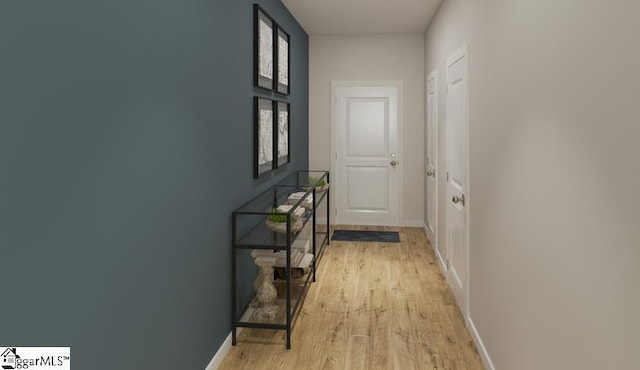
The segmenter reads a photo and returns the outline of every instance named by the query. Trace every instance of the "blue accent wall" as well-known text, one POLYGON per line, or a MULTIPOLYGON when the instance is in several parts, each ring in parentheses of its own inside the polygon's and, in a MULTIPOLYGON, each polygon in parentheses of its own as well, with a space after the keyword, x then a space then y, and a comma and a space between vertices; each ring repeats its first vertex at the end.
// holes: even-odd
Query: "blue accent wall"
POLYGON ((253 86, 253 0, 116 0, 104 1, 68 0, 6 0, 0 2, 0 285, 0 346, 70 346, 74 369, 203 369, 230 332, 231 211, 294 170, 308 168, 308 36, 278 0, 257 1, 291 36, 291 163, 260 180, 253 179, 253 96, 275 96, 253 86))

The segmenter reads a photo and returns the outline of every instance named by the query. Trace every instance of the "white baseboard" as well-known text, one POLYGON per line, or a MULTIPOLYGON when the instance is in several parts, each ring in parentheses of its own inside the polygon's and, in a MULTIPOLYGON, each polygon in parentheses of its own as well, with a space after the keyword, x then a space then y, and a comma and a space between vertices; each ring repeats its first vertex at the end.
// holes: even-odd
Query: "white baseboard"
POLYGON ((406 227, 423 227, 424 225, 424 221, 422 220, 404 220, 401 222, 401 226, 406 227))
POLYGON ((470 333, 483 362, 484 365, 487 370, 495 370, 495 368, 480 336, 470 316, 469 315, 468 320, 468 328, 470 329, 470 333))
MULTIPOLYGON (((436 259, 443 275, 446 276, 447 270, 446 264, 444 260, 437 249, 434 243, 430 243, 436 259)), ((428 235, 428 228, 426 224, 426 222, 424 222, 422 226, 426 235, 428 235)))
POLYGON ((438 250, 435 249, 435 247, 433 248, 436 259, 443 275, 446 277, 448 268, 447 270, 446 262, 438 250))
MULTIPOLYGON (((484 365, 487 370, 495 370, 495 368, 476 328, 470 316, 467 320, 467 325, 470 331, 470 333, 483 362, 484 365)), ((442 274, 446 276, 446 266, 443 259, 441 258, 440 254, 435 248, 435 246, 432 246, 439 266, 441 270, 442 274)), ((425 221, 422 225, 426 235, 428 229, 425 221)))
MULTIPOLYGON (((208 365, 204 370, 217 370, 221 364, 227 354, 231 348, 232 344, 232 333, 230 332, 226 339, 219 348, 214 356, 208 365)), ((243 316, 242 320, 247 320, 253 313, 255 309, 249 307, 243 316)), ((243 329, 241 326, 237 330, 237 335, 240 335, 243 329)))
POLYGON ((230 349, 232 344, 232 333, 229 334, 212 359, 208 365, 205 370, 217 370, 221 364, 224 358, 230 349))
MULTIPOLYGON (((404 227, 417 227, 422 228, 424 227, 426 233, 426 226, 423 220, 405 220, 401 221, 399 226, 404 227)), ((319 224, 326 224, 326 217, 317 217, 315 221, 319 224)), ((330 220, 332 221, 331 225, 336 225, 335 221, 335 217, 330 220)), ((364 225, 371 226, 368 224, 362 224, 364 225)))

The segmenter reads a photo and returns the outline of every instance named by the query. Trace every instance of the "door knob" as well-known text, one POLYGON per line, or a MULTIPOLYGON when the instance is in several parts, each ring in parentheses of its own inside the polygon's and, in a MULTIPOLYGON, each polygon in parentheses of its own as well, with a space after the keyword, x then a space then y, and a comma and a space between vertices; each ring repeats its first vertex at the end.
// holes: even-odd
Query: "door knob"
POLYGON ((461 205, 465 206, 465 198, 463 193, 460 197, 456 196, 453 196, 452 198, 452 202, 455 204, 461 203, 461 205))
POLYGON ((397 164, 398 163, 394 160, 393 159, 390 163, 391 166, 396 166, 397 164))

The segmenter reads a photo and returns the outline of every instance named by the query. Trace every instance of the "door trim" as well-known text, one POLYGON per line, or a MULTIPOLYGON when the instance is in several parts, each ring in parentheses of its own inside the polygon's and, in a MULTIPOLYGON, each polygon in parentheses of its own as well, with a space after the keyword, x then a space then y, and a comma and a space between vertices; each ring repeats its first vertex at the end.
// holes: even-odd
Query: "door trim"
MULTIPOLYGON (((439 251, 439 237, 440 233, 438 229, 439 219, 439 197, 438 195, 439 187, 438 183, 440 179, 439 166, 438 160, 439 156, 439 130, 438 128, 439 124, 438 95, 439 91, 438 86, 438 70, 436 67, 426 78, 425 90, 428 99, 429 92, 428 89, 429 81, 434 80, 435 90, 434 114, 435 118, 434 130, 435 142, 435 147, 433 151, 434 155, 434 170, 436 174, 434 184, 435 182, 435 187, 434 191, 435 195, 435 213, 434 228, 435 232, 432 247, 443 271, 447 271, 446 260, 446 256, 442 256, 439 251)), ((429 123, 429 115, 426 111, 425 117, 428 126, 429 123)), ((427 140, 425 147, 428 148, 429 138, 427 140)), ((429 164, 425 161, 425 167, 429 164)))
MULTIPOLYGON (((337 114, 337 89, 344 87, 394 87, 397 91, 397 140, 398 150, 397 152, 399 165, 397 166, 398 176, 398 205, 397 226, 401 226, 404 222, 404 178, 403 174, 404 150, 403 122, 404 116, 404 100, 403 95, 404 85, 403 81, 396 80, 388 81, 381 81, 373 80, 369 81, 345 80, 331 80, 331 141, 330 150, 331 172, 336 179, 337 172, 336 164, 337 144, 337 123, 338 119, 337 114)), ((332 220, 334 224, 338 224, 337 209, 337 194, 333 190, 330 194, 330 201, 333 206, 330 212, 333 212, 332 220)), ((337 187, 331 186, 335 189, 337 187)))
MULTIPOLYGON (((467 115, 464 127, 464 137, 463 145, 465 148, 466 159, 465 210, 465 220, 466 226, 465 230, 466 234, 464 245, 466 274, 464 283, 465 287, 463 304, 459 306, 466 324, 469 325, 470 313, 470 238, 471 235, 470 230, 471 191, 470 168, 471 164, 470 159, 470 150, 469 139, 471 111, 470 102, 470 94, 471 86, 469 46, 469 42, 465 42, 462 46, 448 57, 446 61, 446 73, 447 89, 448 91, 449 71, 449 66, 462 58, 466 58, 465 68, 466 80, 466 90, 464 103, 467 110, 467 115)), ((447 241, 447 253, 450 254, 451 244, 447 241)), ((446 205, 443 211, 447 212, 446 205)), ((449 168, 447 163, 446 169, 449 168)))

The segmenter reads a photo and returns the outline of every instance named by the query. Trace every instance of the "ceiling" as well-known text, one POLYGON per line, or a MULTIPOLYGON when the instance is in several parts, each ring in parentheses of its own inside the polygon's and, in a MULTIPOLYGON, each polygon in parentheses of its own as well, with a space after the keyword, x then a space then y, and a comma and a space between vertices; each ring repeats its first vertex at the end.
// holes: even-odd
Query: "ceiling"
POLYGON ((425 31, 442 0, 282 0, 283 4, 287 7, 309 35, 334 34, 374 34, 397 33, 419 33, 425 31))

